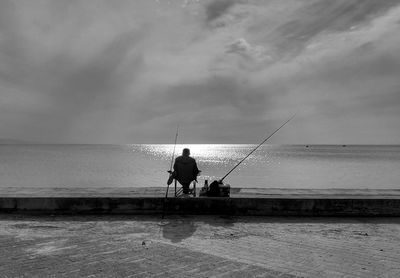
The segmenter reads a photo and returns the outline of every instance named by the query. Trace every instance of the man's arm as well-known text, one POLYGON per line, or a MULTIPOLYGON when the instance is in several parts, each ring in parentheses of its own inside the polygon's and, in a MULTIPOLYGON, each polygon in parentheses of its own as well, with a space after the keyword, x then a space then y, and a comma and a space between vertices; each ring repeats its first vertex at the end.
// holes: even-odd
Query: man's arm
POLYGON ((193 174, 195 178, 196 180, 197 178, 197 176, 201 171, 198 169, 196 161, 194 161, 193 174))
POLYGON ((173 166, 174 173, 175 172, 177 171, 177 167, 176 158, 173 166))

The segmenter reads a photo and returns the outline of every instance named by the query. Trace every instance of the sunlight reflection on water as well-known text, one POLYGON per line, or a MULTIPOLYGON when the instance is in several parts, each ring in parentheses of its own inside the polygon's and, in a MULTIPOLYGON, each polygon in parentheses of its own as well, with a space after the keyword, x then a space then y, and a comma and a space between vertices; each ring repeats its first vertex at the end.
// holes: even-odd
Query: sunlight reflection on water
MULTIPOLYGON (((177 144, 175 148, 175 153, 174 158, 181 155, 183 148, 190 148, 191 156, 195 158, 202 172, 198 179, 201 183, 206 179, 211 180, 221 178, 223 173, 228 171, 247 155, 251 149, 255 147, 254 145, 246 144, 229 145, 217 144, 177 144)), ((167 160, 171 161, 174 149, 174 145, 170 144, 161 144, 159 145, 134 145, 135 148, 140 147, 141 150, 149 156, 156 157, 162 160, 167 160)), ((251 164, 256 163, 265 155, 265 150, 264 153, 260 155, 255 155, 251 157, 251 164)), ((247 167, 250 161, 244 161, 240 167, 247 167)))
MULTIPOLYGON (((233 160, 237 160, 243 158, 247 150, 253 145, 228 145, 206 144, 191 144, 189 145, 177 144, 175 150, 175 157, 179 156, 184 148, 189 148, 191 152, 191 156, 203 162, 209 162, 220 163, 229 162, 233 160)), ((174 148, 174 145, 141 145, 143 149, 142 150, 153 156, 161 157, 165 159, 171 159, 174 148)))

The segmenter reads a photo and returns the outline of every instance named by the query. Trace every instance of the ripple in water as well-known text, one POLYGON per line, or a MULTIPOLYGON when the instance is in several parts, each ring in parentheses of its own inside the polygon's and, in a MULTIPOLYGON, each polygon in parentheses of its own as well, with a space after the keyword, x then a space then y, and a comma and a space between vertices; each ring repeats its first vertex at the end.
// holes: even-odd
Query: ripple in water
MULTIPOLYGON (((173 145, 147 145, 0 145, 0 165, 1 187, 142 187, 165 186, 172 157, 173 145)), ((294 145, 280 146, 263 145, 224 180, 233 187, 288 188, 397 188, 400 177, 400 146, 307 146, 294 145)), ((175 157, 181 154, 183 148, 187 147, 191 149, 191 155, 195 157, 202 172, 199 181, 202 185, 205 179, 211 180, 221 178, 234 166, 253 149, 255 145, 225 145, 197 144, 195 145, 177 145, 175 157)))

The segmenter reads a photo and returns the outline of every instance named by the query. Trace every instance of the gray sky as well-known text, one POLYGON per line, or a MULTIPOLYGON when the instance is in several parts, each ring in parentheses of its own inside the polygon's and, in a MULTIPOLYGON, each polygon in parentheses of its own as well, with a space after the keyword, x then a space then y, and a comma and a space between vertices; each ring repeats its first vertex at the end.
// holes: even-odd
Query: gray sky
POLYGON ((0 5, 0 138, 59 143, 173 143, 176 125, 180 124, 180 143, 257 143, 297 111, 297 117, 276 135, 269 143, 328 144, 400 144, 400 0, 270 0, 266 1, 136 0, 1 0, 0 5))

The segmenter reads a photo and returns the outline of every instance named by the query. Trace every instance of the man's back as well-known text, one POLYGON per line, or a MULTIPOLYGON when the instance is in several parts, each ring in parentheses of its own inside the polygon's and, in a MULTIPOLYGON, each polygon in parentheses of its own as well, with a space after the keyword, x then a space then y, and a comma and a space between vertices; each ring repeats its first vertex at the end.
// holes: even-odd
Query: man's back
POLYGON ((174 170, 176 175, 176 179, 182 184, 186 184, 191 182, 196 179, 197 176, 199 172, 195 159, 189 156, 182 156, 184 155, 180 156, 175 159, 174 170))

